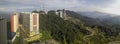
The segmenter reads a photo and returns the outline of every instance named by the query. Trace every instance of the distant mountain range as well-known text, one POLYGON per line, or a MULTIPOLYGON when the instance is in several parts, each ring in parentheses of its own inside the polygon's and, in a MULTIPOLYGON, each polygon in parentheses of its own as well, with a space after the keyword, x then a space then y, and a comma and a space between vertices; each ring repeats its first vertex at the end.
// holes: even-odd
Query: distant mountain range
POLYGON ((99 20, 89 17, 84 16, 76 12, 72 11, 67 11, 67 15, 69 15, 70 16, 78 19, 82 22, 84 22, 84 24, 91 26, 97 26, 95 25, 101 26, 102 24, 99 20))
POLYGON ((76 12, 79 13, 81 15, 86 16, 90 18, 92 18, 100 21, 104 23, 111 24, 115 24, 116 26, 116 24, 119 25, 120 25, 119 21, 120 23, 120 16, 119 15, 111 14, 100 12, 94 11, 96 12, 76 12))
POLYGON ((101 12, 94 11, 92 12, 77 12, 81 15, 86 16, 92 18, 97 18, 101 19, 108 18, 114 16, 114 14, 103 13, 101 12))

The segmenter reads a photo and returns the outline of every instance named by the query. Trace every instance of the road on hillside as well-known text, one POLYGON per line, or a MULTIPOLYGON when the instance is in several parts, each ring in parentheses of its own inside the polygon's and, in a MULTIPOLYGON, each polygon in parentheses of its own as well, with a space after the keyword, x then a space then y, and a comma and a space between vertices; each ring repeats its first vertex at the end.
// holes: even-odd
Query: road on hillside
POLYGON ((85 41, 87 41, 87 37, 93 36, 95 33, 95 31, 87 27, 86 30, 89 30, 87 31, 91 32, 91 34, 84 36, 83 39, 85 41))

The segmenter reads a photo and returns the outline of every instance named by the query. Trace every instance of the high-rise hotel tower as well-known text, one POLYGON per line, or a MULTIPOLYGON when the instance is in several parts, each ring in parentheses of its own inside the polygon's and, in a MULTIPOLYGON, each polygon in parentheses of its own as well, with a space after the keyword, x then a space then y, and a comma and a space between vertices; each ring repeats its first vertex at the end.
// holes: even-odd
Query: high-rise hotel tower
POLYGON ((5 18, 1 17, 0 18, 0 44, 7 44, 7 20, 5 18))
POLYGON ((14 13, 11 17, 11 32, 16 32, 18 30, 19 20, 18 21, 19 15, 18 17, 19 13, 14 13))
POLYGON ((28 32, 30 36, 35 36, 33 35, 39 34, 39 14, 37 13, 21 13, 20 16, 20 21, 23 26, 24 29, 28 32))

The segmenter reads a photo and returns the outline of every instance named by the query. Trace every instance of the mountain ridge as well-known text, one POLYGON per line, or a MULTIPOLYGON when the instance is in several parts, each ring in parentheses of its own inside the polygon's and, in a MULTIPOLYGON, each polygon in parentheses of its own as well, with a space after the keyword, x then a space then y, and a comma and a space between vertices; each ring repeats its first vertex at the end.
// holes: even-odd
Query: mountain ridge
POLYGON ((79 13, 81 15, 91 18, 96 19, 104 23, 108 23, 114 25, 119 24, 120 26, 120 23, 117 22, 120 22, 120 15, 111 14, 107 13, 99 12, 94 11, 96 12, 76 12, 79 13))

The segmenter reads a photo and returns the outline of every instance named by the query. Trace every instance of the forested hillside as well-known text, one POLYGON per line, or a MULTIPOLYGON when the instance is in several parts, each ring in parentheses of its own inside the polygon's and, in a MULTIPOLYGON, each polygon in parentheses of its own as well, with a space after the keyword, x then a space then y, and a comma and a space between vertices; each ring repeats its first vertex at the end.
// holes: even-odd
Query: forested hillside
MULTIPOLYGON (((44 35, 40 40, 44 41, 48 39, 53 39, 61 43, 62 44, 106 44, 117 41, 120 41, 120 35, 118 35, 115 37, 116 36, 112 36, 106 35, 107 34, 103 31, 100 30, 104 27, 100 27, 96 25, 97 26, 93 26, 91 27, 87 25, 83 22, 79 22, 75 23, 69 20, 64 20, 55 14, 55 11, 50 11, 46 14, 42 14, 38 15, 40 16, 40 32, 45 33, 42 35, 44 35)), ((76 14, 73 12, 67 12, 70 14, 76 14)), ((39 11, 38 13, 40 13, 39 11)), ((70 17, 72 17, 71 15, 70 17)))

